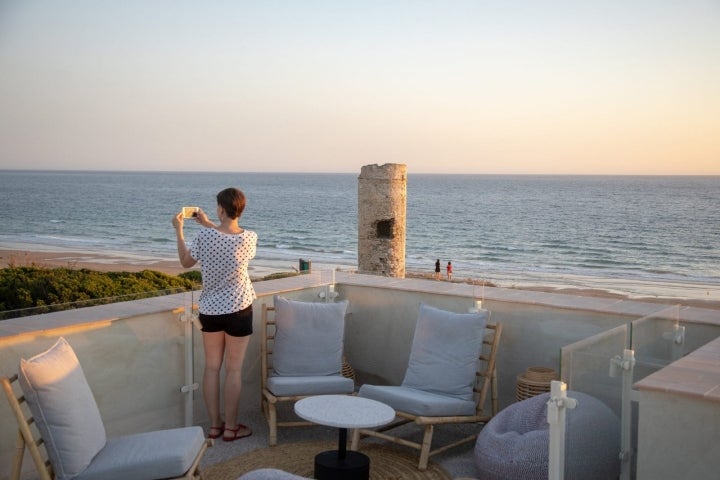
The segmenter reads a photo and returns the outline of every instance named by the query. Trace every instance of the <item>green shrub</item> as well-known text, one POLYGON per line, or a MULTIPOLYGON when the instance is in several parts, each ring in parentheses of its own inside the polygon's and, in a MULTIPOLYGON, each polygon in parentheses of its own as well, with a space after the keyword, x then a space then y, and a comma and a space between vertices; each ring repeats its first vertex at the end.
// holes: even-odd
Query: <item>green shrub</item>
MULTIPOLYGON (((137 298, 175 293, 199 288, 199 271, 196 276, 188 272, 182 276, 174 276, 150 270, 138 272, 99 272, 85 269, 24 267, 10 267, 0 269, 0 311, 30 309, 41 307, 56 306, 51 309, 45 308, 28 312, 32 314, 78 307, 78 302, 86 302, 102 299, 101 304, 137 298)), ((23 316, 19 313, 12 316, 23 316)))
POLYGON ((184 272, 178 275, 179 277, 184 278, 193 282, 197 284, 201 284, 202 280, 201 276, 201 272, 198 270, 189 270, 191 271, 184 272))
MULTIPOLYGON (((0 269, 0 320, 5 319, 69 309, 163 295, 201 288, 201 271, 191 270, 175 276, 151 270, 146 270, 139 272, 100 272, 87 269, 57 268, 48 268, 32 266, 12 266, 0 269)), ((253 281, 271 280, 297 275, 297 272, 278 272, 253 281)))
POLYGON ((299 275, 301 275, 297 272, 276 272, 278 273, 273 273, 266 276, 261 279, 262 281, 269 280, 291 277, 299 275))

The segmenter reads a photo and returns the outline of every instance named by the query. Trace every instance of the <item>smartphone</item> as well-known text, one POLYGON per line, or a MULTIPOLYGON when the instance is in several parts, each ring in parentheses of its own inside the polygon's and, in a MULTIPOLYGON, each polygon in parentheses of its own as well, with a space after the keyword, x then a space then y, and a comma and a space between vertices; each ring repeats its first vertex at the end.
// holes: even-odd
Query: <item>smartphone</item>
POLYGON ((196 218, 198 214, 199 208, 200 207, 183 207, 182 210, 182 214, 184 219, 196 218))

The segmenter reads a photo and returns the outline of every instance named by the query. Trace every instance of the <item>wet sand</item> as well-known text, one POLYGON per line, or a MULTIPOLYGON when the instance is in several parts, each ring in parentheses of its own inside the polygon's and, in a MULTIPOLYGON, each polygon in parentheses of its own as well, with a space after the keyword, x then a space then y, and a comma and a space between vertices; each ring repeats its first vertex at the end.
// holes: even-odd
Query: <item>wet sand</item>
MULTIPOLYGON (((140 255, 134 255, 51 250, 45 251, 35 251, 0 248, 0 268, 26 266, 50 268, 63 267, 77 269, 86 269, 105 272, 116 271, 137 272, 148 269, 172 275, 177 275, 190 270, 198 270, 197 266, 190 269, 182 267, 178 260, 161 260, 140 255)), ((577 287, 548 287, 536 286, 508 287, 504 285, 495 285, 501 287, 569 294, 573 295, 636 300, 672 305, 679 304, 704 308, 720 309, 720 301, 713 299, 678 297, 631 296, 607 290, 577 287)), ((293 272, 295 267, 286 262, 251 262, 250 273, 252 279, 258 281, 271 274, 293 272)), ((408 278, 434 278, 431 272, 406 272, 408 278)), ((312 268, 332 270, 335 266, 315 264, 312 268)), ((452 282, 464 283, 472 283, 468 280, 457 278, 452 282)))

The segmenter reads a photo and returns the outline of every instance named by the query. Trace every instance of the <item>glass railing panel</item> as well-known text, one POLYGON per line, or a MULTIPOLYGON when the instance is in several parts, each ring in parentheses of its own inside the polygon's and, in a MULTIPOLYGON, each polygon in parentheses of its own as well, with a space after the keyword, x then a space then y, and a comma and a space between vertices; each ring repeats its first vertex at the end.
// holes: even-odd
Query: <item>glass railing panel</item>
POLYGON ((637 406, 633 400, 632 385, 636 382, 687 354, 694 347, 686 342, 686 327, 679 322, 680 305, 660 309, 656 312, 605 332, 561 348, 561 377, 568 385, 568 389, 588 394, 602 401, 616 412, 621 421, 621 478, 626 479, 634 478, 636 456, 632 454, 637 450, 637 406))
MULTIPOLYGON (((630 324, 625 324, 564 347, 561 350, 561 361, 560 372, 562 380, 567 383, 568 397, 573 398, 573 392, 580 392, 595 398, 609 407, 613 414, 617 416, 617 435, 620 436, 623 411, 623 374, 617 367, 618 358, 623 356, 629 343, 630 331, 630 324)), ((574 451, 582 441, 578 440, 585 436, 594 434, 600 438, 609 434, 614 429, 604 421, 602 427, 609 430, 593 432, 579 432, 575 430, 565 436, 565 477, 572 476, 577 473, 578 466, 577 461, 578 452, 574 451)), ((587 403, 587 399, 579 400, 579 408, 583 409, 583 402, 587 403)), ((568 418, 572 418, 574 412, 570 409, 567 413, 568 418)), ((586 404, 584 408, 598 408, 586 404)), ((613 455, 620 455, 620 447, 613 455)), ((600 451, 596 451, 596 455, 604 455, 600 451)), ((618 470, 622 467, 618 459, 618 470)), ((620 446, 620 437, 616 443, 620 446)))
POLYGON ((681 325, 679 321, 680 304, 657 311, 652 314, 631 322, 631 348, 635 353, 635 367, 633 376, 634 381, 638 381, 678 359, 687 353, 687 348, 685 344, 685 326, 681 325))
POLYGON ((618 355, 622 355, 628 344, 629 338, 629 326, 622 325, 567 346, 561 348, 561 379, 567 383, 569 390, 579 391, 590 395, 602 401, 620 416, 621 409, 621 391, 622 385, 620 375, 610 376, 610 360, 618 355))
POLYGON ((199 298, 200 286, 191 289, 183 287, 178 287, 158 290, 138 292, 115 296, 89 299, 71 302, 50 304, 18 309, 4 310, 0 311, 0 320, 24 317, 56 312, 116 303, 132 301, 181 293, 190 292, 194 293, 196 298, 199 298))

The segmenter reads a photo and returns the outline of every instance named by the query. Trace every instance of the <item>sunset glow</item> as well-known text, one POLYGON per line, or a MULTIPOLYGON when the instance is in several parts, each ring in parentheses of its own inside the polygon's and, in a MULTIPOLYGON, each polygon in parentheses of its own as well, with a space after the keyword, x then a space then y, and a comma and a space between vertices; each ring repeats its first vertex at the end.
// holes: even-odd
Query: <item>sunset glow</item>
POLYGON ((114 2, 27 0, 0 3, 0 169, 51 169, 356 172, 365 164, 406 163, 410 173, 676 174, 719 175, 720 167, 720 4, 715 1, 687 0, 575 2, 395 1, 301 1, 226 2, 142 1, 114 2))

